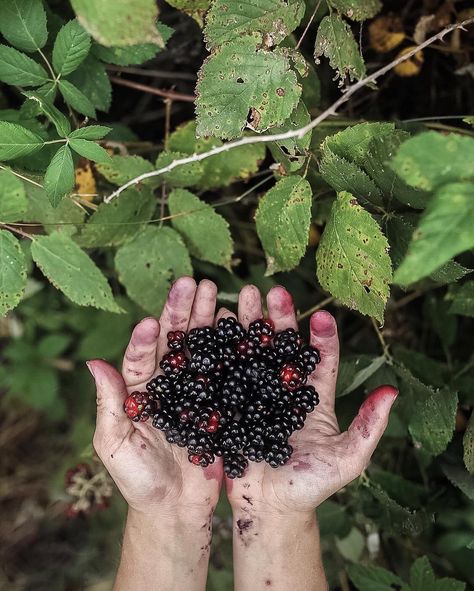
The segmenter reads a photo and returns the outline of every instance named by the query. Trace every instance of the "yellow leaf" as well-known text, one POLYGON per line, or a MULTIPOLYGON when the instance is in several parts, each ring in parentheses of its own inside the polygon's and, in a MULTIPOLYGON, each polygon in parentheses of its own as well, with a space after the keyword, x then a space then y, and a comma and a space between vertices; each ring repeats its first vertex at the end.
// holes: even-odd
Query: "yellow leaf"
POLYGON ((381 16, 372 21, 369 26, 369 39, 370 45, 377 53, 385 53, 390 51, 399 45, 405 39, 405 34, 403 31, 402 21, 399 17, 384 15, 386 16, 381 16))
POLYGON ((85 159, 81 159, 75 171, 75 190, 84 200, 92 202, 97 192, 96 181, 93 173, 91 161, 85 159))
MULTIPOLYGON (((402 77, 409 77, 418 75, 420 71, 424 61, 423 51, 417 51, 413 56, 401 63, 397 65, 394 69, 396 74, 402 77)), ((397 58, 401 57, 413 50, 417 46, 408 46, 399 52, 397 58)))

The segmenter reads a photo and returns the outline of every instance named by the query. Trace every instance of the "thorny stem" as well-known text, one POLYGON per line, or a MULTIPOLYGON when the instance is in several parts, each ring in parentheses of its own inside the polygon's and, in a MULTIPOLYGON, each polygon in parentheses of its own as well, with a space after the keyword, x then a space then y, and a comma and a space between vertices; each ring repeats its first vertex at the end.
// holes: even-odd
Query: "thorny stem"
POLYGON ((113 76, 109 76, 110 81, 115 84, 124 86, 166 98, 178 101, 190 102, 194 102, 195 98, 194 96, 173 91, 167 91, 159 89, 136 82, 128 80, 113 76))
POLYGON ((383 354, 389 364, 393 363, 393 358, 389 351, 389 346, 386 342, 384 337, 374 318, 371 318, 371 321, 378 338, 382 346, 383 352, 383 354))
POLYGON ((307 24, 295 48, 297 50, 298 50, 302 43, 320 7, 322 0, 319 0, 307 24))
MULTIPOLYGON (((435 42, 442 39, 449 33, 457 29, 462 29, 474 22, 474 17, 451 25, 421 43, 405 54, 397 58, 368 76, 348 87, 342 95, 330 106, 308 124, 298 129, 282 133, 259 136, 244 137, 239 140, 229 142, 200 154, 196 154, 174 161, 167 166, 157 170, 140 175, 130 180, 108 196, 103 200, 108 203, 128 188, 148 178, 159 176, 181 165, 201 161, 214 155, 228 151, 244 145, 273 142, 302 137, 332 115, 336 114, 338 108, 348 101, 350 97, 362 88, 375 81, 401 63, 409 59, 419 51, 435 42)), ((166 93, 167 97, 171 98, 170 93, 166 93)), ((142 89, 148 91, 149 87, 142 89)))

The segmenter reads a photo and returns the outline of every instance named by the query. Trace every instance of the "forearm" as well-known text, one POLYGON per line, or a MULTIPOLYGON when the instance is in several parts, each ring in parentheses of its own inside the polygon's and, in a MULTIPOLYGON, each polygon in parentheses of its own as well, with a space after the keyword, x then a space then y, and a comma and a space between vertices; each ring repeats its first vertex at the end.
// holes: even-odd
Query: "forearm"
POLYGON ((163 516, 157 515, 151 516, 129 510, 124 535, 121 559, 113 591, 180 591, 184 589, 188 591, 204 591, 206 584, 212 529, 212 511, 206 516, 200 517, 163 516))
POLYGON ((235 587, 235 591, 258 591, 262 589, 276 591, 324 591, 328 589, 321 558, 319 532, 314 512, 277 516, 265 514, 258 514, 245 506, 244 509, 234 511, 234 531, 233 535, 235 587))

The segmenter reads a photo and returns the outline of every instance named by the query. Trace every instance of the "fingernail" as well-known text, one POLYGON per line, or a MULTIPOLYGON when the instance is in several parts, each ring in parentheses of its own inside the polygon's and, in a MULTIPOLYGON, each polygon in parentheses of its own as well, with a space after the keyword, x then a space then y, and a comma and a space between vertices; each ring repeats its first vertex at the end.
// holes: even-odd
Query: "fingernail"
POLYGON ((91 374, 94 378, 95 380, 95 376, 94 372, 92 364, 91 366, 91 361, 86 361, 86 365, 91 374))
POLYGON ((314 313, 311 319, 311 328, 314 333, 319 337, 328 338, 334 336, 336 333, 336 326, 335 321, 333 317, 329 312, 322 310, 314 313))

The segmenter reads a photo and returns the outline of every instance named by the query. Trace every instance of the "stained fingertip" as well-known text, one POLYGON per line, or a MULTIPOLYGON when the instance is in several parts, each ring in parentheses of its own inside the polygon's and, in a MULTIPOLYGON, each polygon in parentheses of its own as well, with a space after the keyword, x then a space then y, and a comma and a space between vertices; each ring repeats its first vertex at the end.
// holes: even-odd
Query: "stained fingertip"
POLYGON ((335 336, 337 329, 336 322, 333 316, 328 312, 324 310, 321 310, 314 313, 311 318, 310 323, 311 331, 315 337, 329 338, 335 336))
POLYGON ((218 311, 216 315, 216 322, 221 318, 231 316, 235 316, 231 311, 224 307, 221 307, 218 311))
POLYGON ((197 287, 195 280, 190 276, 182 276, 175 281, 171 287, 168 297, 171 304, 177 299, 182 298, 186 296, 194 293, 197 287))
POLYGON ((145 318, 136 325, 131 336, 131 341, 135 346, 148 345, 153 344, 158 338, 160 331, 160 325, 157 319, 150 317, 145 318))
POLYGON ((216 284, 212 281, 207 279, 204 279, 200 281, 198 285, 198 289, 201 290, 205 291, 213 296, 217 295, 217 291, 218 291, 216 284))
POLYGON ((267 297, 267 304, 269 309, 273 308, 277 310, 281 315, 286 315, 294 313, 294 305, 292 296, 284 287, 280 286, 275 286, 268 292, 267 297))

